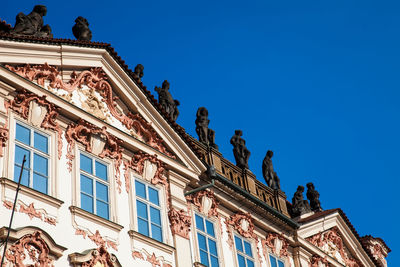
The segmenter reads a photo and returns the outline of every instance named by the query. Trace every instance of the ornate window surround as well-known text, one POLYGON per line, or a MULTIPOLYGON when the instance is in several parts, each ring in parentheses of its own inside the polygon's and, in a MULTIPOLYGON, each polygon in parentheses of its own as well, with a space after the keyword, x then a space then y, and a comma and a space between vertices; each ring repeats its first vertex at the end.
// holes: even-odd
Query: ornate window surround
POLYGON ((233 249, 232 249, 234 260, 235 266, 239 266, 238 257, 238 252, 236 248, 235 241, 235 236, 236 236, 242 240, 245 241, 251 245, 251 250, 253 257, 252 259, 255 267, 258 266, 259 266, 259 262, 257 258, 256 257, 258 253, 257 250, 257 244, 255 240, 251 238, 248 238, 242 235, 236 230, 234 230, 232 234, 233 236, 233 249))

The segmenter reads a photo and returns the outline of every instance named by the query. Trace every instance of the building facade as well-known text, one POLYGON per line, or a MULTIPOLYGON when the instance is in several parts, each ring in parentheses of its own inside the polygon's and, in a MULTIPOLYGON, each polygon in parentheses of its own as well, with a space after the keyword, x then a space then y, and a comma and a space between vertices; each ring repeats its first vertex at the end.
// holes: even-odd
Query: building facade
POLYGON ((0 212, 0 236, 2 257, 7 234, 9 234, 3 266, 122 266, 175 267, 204 266, 274 267, 387 266, 385 258, 390 251, 382 239, 369 236, 360 237, 341 209, 309 211, 299 216, 293 216, 293 207, 280 189, 273 189, 263 184, 247 168, 240 168, 226 159, 217 150, 189 136, 184 129, 174 122, 164 108, 140 81, 140 75, 129 69, 110 45, 81 40, 54 39, 49 37, 16 35, 9 32, 10 26, 2 22, 0 37, 0 212), (12 228, 8 228, 21 168, 21 188, 16 204, 12 228), (22 169, 22 161, 24 154, 27 159, 22 169))

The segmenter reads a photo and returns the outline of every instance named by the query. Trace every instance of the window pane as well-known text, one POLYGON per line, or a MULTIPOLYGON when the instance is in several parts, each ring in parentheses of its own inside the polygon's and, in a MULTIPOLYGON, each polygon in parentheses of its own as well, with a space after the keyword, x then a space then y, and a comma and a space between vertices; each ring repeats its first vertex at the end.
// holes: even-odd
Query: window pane
POLYGON ((271 267, 277 267, 276 258, 274 256, 270 255, 270 259, 271 267))
POLYGON ((197 229, 201 230, 201 231, 205 232, 204 226, 204 222, 202 217, 201 217, 196 214, 195 217, 196 225, 197 229))
POLYGON ((207 220, 205 220, 206 222, 207 233, 212 236, 215 237, 214 228, 213 224, 207 220))
POLYGON ((48 138, 45 136, 36 132, 34 134, 34 147, 39 150, 45 153, 48 153, 48 138))
POLYGON ((212 256, 210 257, 211 259, 211 267, 219 267, 219 265, 218 258, 212 256))
POLYGON ((218 256, 216 242, 214 240, 208 239, 209 250, 210 254, 217 256, 218 256))
POLYGON ((80 154, 80 169, 87 172, 91 174, 93 174, 92 165, 92 159, 82 154, 80 154))
POLYGON ((158 206, 159 206, 159 202, 158 191, 150 187, 148 188, 149 192, 149 201, 154 204, 158 206))
POLYGON ((48 185, 48 181, 47 177, 41 176, 43 175, 39 175, 35 173, 33 175, 33 189, 34 189, 41 192, 45 194, 47 194, 48 185))
POLYGON ((254 267, 254 262, 252 260, 248 259, 246 259, 247 265, 247 267, 254 267))
POLYGON ((152 235, 151 237, 161 242, 162 242, 162 231, 161 227, 157 226, 153 224, 151 225, 152 231, 152 235))
POLYGON ((208 251, 207 249, 206 240, 205 236, 204 236, 199 233, 197 235, 198 238, 199 248, 204 250, 207 251, 208 251))
POLYGON ((16 140, 17 140, 28 145, 30 145, 30 129, 19 124, 16 124, 16 140))
POLYGON ((246 267, 245 260, 245 259, 242 255, 238 254, 237 253, 238 259, 238 261, 239 267, 246 267))
POLYGON ((96 181, 96 198, 103 201, 108 203, 108 186, 105 185, 96 181))
POLYGON ((209 266, 208 255, 207 253, 201 250, 200 251, 200 259, 202 264, 208 266, 209 266))
POLYGON ((92 196, 93 196, 93 180, 86 176, 81 174, 81 191, 86 193, 92 196))
POLYGON ((29 168, 30 166, 30 154, 29 150, 23 148, 17 145, 15 147, 15 164, 22 166, 23 158, 24 155, 26 155, 26 161, 24 166, 25 168, 29 168))
MULTIPOLYGON (((21 178, 21 184, 25 186, 29 186, 29 172, 25 167, 21 178)), ((20 175, 21 167, 15 166, 14 167, 14 181, 18 183, 19 175, 20 175)))
POLYGON ((149 232, 148 225, 147 221, 144 220, 140 218, 138 218, 138 232, 144 235, 149 236, 149 232))
POLYGON ((278 261, 278 267, 284 267, 284 262, 280 261, 279 259, 278 261))
POLYGON ((138 200, 137 201, 137 213, 138 217, 140 217, 144 219, 148 220, 147 205, 142 202, 138 200))
POLYGON ((81 194, 81 208, 89 212, 93 213, 93 198, 82 193, 81 194))
POLYGON ((97 161, 95 161, 96 176, 106 181, 108 180, 107 171, 107 166, 97 161))
POLYGON ((242 240, 236 236, 235 237, 235 243, 236 249, 242 252, 243 252, 243 249, 242 240))
POLYGON ((252 257, 253 255, 252 256, 251 244, 245 241, 244 240, 244 245, 245 253, 250 256, 252 257))
POLYGON ((96 202, 96 209, 97 209, 96 213, 97 215, 106 219, 109 219, 109 206, 108 204, 98 200, 96 202))
POLYGON ((159 210, 152 207, 150 207, 150 210, 151 222, 158 225, 161 225, 161 219, 160 212, 159 210))
POLYGON ((136 195, 141 197, 145 199, 147 199, 146 196, 146 189, 144 184, 137 181, 135 181, 135 185, 136 195))
POLYGON ((34 163, 33 161, 34 167, 34 171, 39 173, 45 176, 48 176, 48 159, 39 155, 35 153, 34 154, 34 163))

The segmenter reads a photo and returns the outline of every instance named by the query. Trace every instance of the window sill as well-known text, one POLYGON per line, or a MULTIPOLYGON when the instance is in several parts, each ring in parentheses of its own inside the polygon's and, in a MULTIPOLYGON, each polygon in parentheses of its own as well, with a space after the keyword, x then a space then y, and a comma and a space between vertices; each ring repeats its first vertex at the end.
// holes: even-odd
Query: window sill
POLYGON ((147 244, 148 245, 155 247, 169 254, 172 254, 175 250, 175 248, 169 245, 158 241, 154 239, 147 236, 141 234, 133 230, 129 230, 128 233, 131 238, 142 242, 147 244))
MULTIPOLYGON (((28 187, 21 185, 20 187, 20 191, 21 193, 26 195, 37 200, 45 203, 58 209, 64 202, 56 198, 43 193, 28 187)), ((10 179, 3 177, 1 178, 0 179, 0 183, 3 187, 11 189, 15 191, 17 189, 18 183, 10 179)))
POLYGON ((69 208, 72 215, 75 216, 79 216, 84 218, 95 223, 103 225, 105 227, 110 228, 113 230, 120 232, 124 227, 116 223, 103 218, 95 214, 86 211, 78 207, 74 206, 70 206, 69 208))

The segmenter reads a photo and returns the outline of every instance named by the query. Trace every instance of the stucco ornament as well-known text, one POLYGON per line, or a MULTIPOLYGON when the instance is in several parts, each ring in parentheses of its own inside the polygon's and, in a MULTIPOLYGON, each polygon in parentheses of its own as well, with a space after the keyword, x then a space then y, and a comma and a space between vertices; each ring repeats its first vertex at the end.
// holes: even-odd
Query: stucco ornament
POLYGON ((289 245, 285 237, 281 234, 270 232, 266 234, 266 236, 265 240, 262 240, 262 245, 264 250, 264 254, 267 255, 267 247, 274 254, 279 256, 280 257, 288 257, 288 247, 289 245))
POLYGON ((28 234, 22 237, 9 248, 5 254, 5 261, 13 266, 24 267, 34 266, 47 267, 54 267, 53 259, 49 257, 49 247, 46 243, 41 237, 42 231, 36 231, 32 234, 28 234))
POLYGON ((82 263, 82 267, 113 267, 118 265, 114 264, 117 262, 116 257, 110 254, 104 246, 101 246, 97 249, 92 251, 92 258, 88 261, 82 263))
POLYGON ((209 217, 215 216, 218 217, 218 214, 217 209, 219 205, 219 203, 215 196, 214 192, 211 190, 203 190, 190 195, 186 196, 186 200, 190 203, 194 204, 198 209, 198 211, 209 217))
POLYGON ((250 213, 246 213, 239 211, 224 222, 226 223, 228 230, 230 225, 233 229, 237 231, 238 233, 244 237, 249 238, 257 238, 257 237, 254 232, 254 225, 252 221, 252 217, 251 217, 250 213))
MULTIPOLYGON (((33 202, 28 205, 19 200, 16 205, 15 210, 17 212, 23 213, 27 215, 30 219, 31 221, 34 217, 35 218, 39 219, 49 224, 55 226, 57 222, 56 218, 55 218, 48 214, 48 212, 42 208, 40 210, 35 208, 34 204, 33 202), (19 205, 19 210, 18 208, 19 205)), ((11 210, 13 206, 13 203, 9 201, 5 200, 3 200, 3 206, 11 210)))
POLYGON ((9 131, 6 124, 4 126, 0 127, 0 157, 2 157, 4 156, 3 152, 3 148, 5 148, 8 140, 9 138, 9 131))
POLYGON ((361 241, 363 245, 372 256, 378 263, 381 267, 387 267, 387 263, 386 258, 388 254, 391 250, 390 249, 381 238, 376 238, 369 235, 361 237, 361 241))
POLYGON ((189 234, 191 223, 191 217, 185 213, 184 209, 178 210, 174 209, 176 208, 171 207, 168 213, 168 215, 170 222, 171 229, 172 233, 180 236, 184 238, 189 239, 189 234))
POLYGON ((100 128, 79 118, 78 123, 70 123, 66 129, 65 136, 68 143, 67 150, 68 168, 71 173, 72 169, 72 162, 75 157, 74 154, 75 142, 78 142, 85 146, 85 150, 90 153, 94 153, 101 158, 107 157, 116 161, 114 165, 116 173, 116 179, 119 193, 121 193, 120 167, 122 162, 122 151, 124 150, 122 147, 123 141, 107 132, 106 127, 100 128))
POLYGON ((39 126, 45 129, 53 130, 58 134, 57 138, 58 144, 58 158, 61 159, 62 149, 62 131, 59 124, 56 120, 59 114, 59 108, 52 103, 49 102, 46 98, 46 96, 39 96, 24 89, 16 91, 16 95, 13 100, 5 103, 6 109, 11 109, 34 126, 39 126))
POLYGON ((118 108, 119 97, 114 96, 111 84, 107 81, 107 77, 104 71, 100 67, 82 71, 78 74, 74 71, 71 75, 71 79, 67 82, 63 81, 58 69, 46 63, 42 65, 35 65, 31 66, 28 64, 21 66, 13 67, 15 66, 5 65, 8 69, 29 80, 35 82, 39 85, 65 99, 70 102, 75 91, 79 91, 83 101, 82 108, 104 120, 108 119, 108 113, 119 123, 125 128, 121 129, 130 132, 136 137, 159 151, 173 158, 177 156, 168 151, 162 140, 149 123, 138 113, 127 112, 126 114, 118 108), (82 90, 85 86, 92 90, 82 90), (106 107, 102 106, 104 102, 106 107))
POLYGON ((347 266, 356 267, 363 267, 362 263, 357 259, 353 258, 345 247, 341 236, 337 227, 334 227, 324 232, 315 235, 308 238, 307 239, 309 242, 318 247, 330 256, 337 260, 341 263, 347 266))
POLYGON ((309 267, 328 267, 329 265, 328 261, 327 261, 326 257, 324 258, 323 258, 319 256, 314 254, 311 258, 309 263, 309 267))

